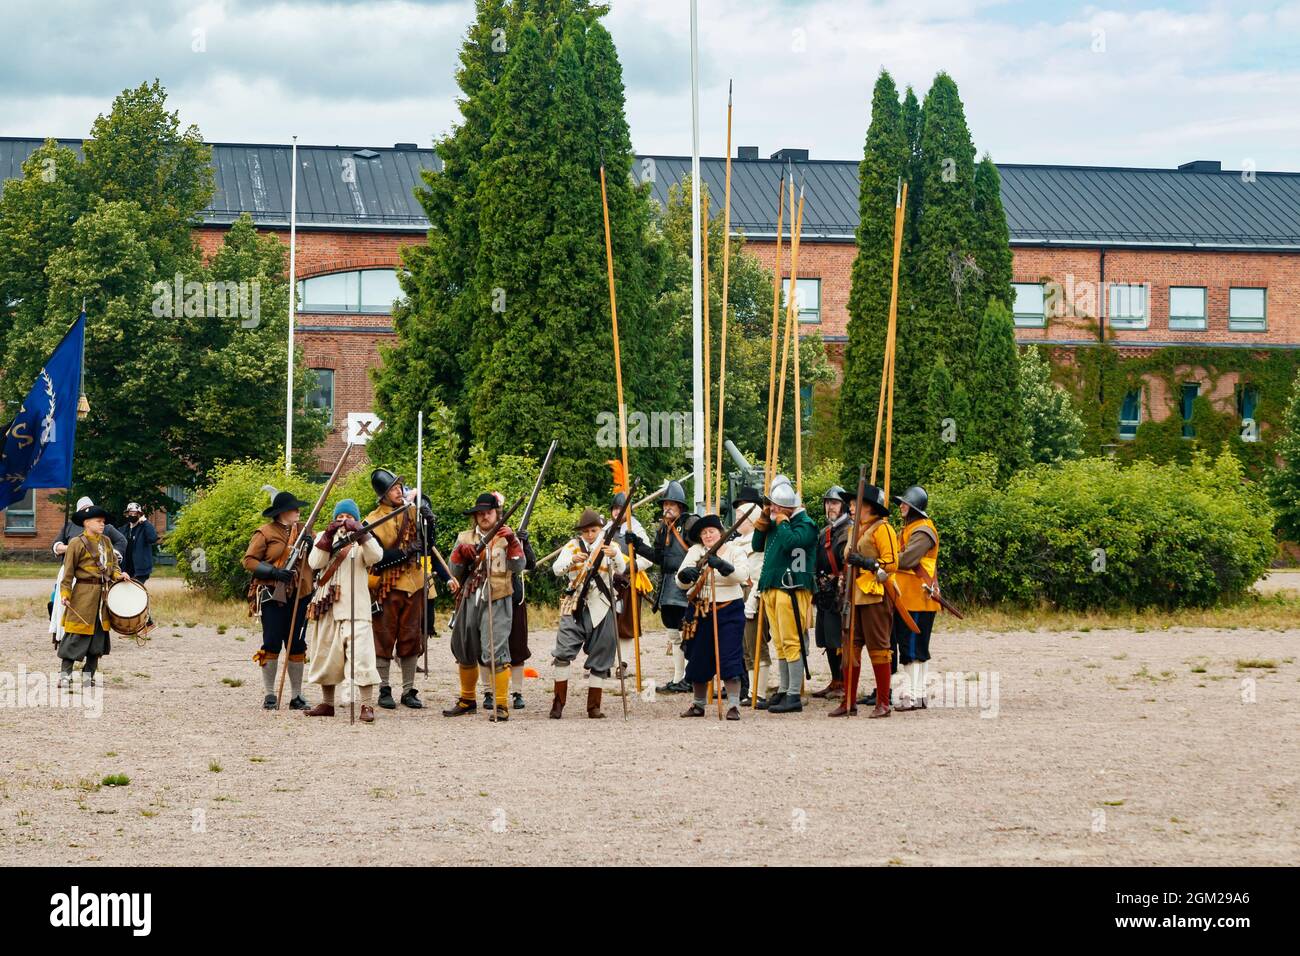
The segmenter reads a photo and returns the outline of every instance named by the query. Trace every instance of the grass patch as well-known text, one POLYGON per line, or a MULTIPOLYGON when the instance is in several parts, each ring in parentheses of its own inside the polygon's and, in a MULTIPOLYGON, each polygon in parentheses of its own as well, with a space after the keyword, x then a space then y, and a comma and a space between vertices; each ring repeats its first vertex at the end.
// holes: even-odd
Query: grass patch
POLYGON ((268 762, 268 757, 258 755, 254 755, 249 758, 250 763, 264 763, 268 762))
POLYGON ((225 677, 220 681, 226 686, 234 688, 242 687, 244 685, 244 681, 240 679, 225 677))
MULTIPOLYGON (((1167 611, 1158 608, 1118 610, 1065 611, 1053 607, 1019 608, 1002 606, 965 609, 965 621, 957 621, 949 615, 940 614, 936 621, 936 630, 982 630, 999 632, 1038 630, 1051 632, 1074 631, 1085 633, 1104 630, 1125 629, 1141 632, 1162 632, 1174 627, 1231 629, 1290 630, 1300 615, 1300 596, 1288 591, 1264 595, 1250 594, 1236 601, 1207 609, 1189 608, 1167 611)), ((532 626, 534 610, 530 605, 529 615, 532 626)))
POLYGON ((111 774, 105 776, 102 781, 102 785, 114 787, 121 786, 127 786, 130 782, 130 777, 124 774, 111 774))
POLYGON ((1255 659, 1238 659, 1235 663, 1236 670, 1241 671, 1249 669, 1263 669, 1272 670, 1278 667, 1276 661, 1269 659, 1255 659))
POLYGON ((213 759, 209 761, 208 769, 210 772, 219 773, 223 771, 223 767, 217 760, 213 759))

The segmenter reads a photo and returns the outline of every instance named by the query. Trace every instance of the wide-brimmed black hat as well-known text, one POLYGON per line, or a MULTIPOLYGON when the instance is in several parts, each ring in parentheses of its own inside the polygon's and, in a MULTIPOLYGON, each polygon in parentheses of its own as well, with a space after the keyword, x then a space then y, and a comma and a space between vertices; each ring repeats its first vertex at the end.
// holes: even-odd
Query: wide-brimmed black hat
MULTIPOLYGON (((868 484, 864 486, 863 503, 881 516, 889 516, 890 510, 883 492, 878 486, 868 484)), ((856 493, 845 490, 842 497, 846 504, 853 504, 856 500, 856 493)))
POLYGON ((397 475, 385 468, 378 468, 373 471, 370 478, 372 489, 381 500, 393 486, 403 480, 397 475))
POLYGON ((501 506, 501 502, 494 493, 486 492, 479 495, 471 508, 464 511, 463 514, 470 515, 494 509, 499 509, 501 506))
POLYGON ((296 509, 311 508, 311 503, 299 500, 291 491, 280 491, 274 497, 270 506, 262 512, 263 517, 273 518, 282 513, 296 509))
POLYGON ((109 517, 108 512, 96 505, 90 505, 90 506, 80 509, 72 515, 72 522, 79 527, 84 525, 86 520, 97 518, 102 518, 106 519, 109 517))
POLYGON ((746 484, 741 487, 734 500, 732 505, 747 504, 757 504, 761 505, 763 503, 762 494, 758 488, 750 484, 746 484))
POLYGON ((701 517, 695 521, 687 531, 686 536, 689 542, 693 544, 699 543, 701 539, 702 531, 708 528, 717 528, 720 532, 724 530, 721 520, 717 515, 709 514, 701 517))

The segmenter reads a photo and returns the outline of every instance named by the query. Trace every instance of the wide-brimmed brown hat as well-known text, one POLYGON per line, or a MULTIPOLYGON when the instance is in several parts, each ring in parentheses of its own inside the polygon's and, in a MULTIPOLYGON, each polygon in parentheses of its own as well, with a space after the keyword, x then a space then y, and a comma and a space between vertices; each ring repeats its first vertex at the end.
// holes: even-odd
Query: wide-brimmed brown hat
POLYGON ((574 527, 574 531, 581 531, 590 527, 603 527, 604 521, 597 511, 591 508, 585 508, 574 527))

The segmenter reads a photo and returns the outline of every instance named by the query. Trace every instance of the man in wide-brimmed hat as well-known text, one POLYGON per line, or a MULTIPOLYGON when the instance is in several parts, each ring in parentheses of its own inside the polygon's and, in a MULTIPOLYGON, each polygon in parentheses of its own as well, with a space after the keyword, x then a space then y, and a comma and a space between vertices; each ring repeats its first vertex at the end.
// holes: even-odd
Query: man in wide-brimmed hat
POLYGON ((354 668, 361 722, 374 722, 374 691, 379 682, 371 623, 367 570, 382 558, 382 550, 371 532, 361 529, 359 508, 353 499, 343 499, 335 507, 332 521, 317 538, 307 560, 311 568, 320 573, 317 591, 311 602, 309 616, 313 622, 308 680, 322 688, 323 701, 305 713, 310 717, 334 717, 335 688, 351 676, 354 668), (332 549, 350 535, 354 536, 352 542, 342 546, 336 554, 332 549))
POLYGON ((510 638, 514 614, 514 577, 523 571, 526 561, 522 542, 512 529, 505 525, 492 531, 500 519, 502 500, 496 493, 488 492, 480 495, 465 514, 472 518, 473 526, 459 534, 450 557, 450 567, 463 592, 452 623, 451 646, 459 671, 460 693, 456 701, 443 714, 450 717, 473 713, 476 709, 475 685, 480 673, 493 691, 491 717, 497 721, 509 720, 508 697, 511 673, 510 638))
POLYGON ((371 485, 378 499, 376 507, 366 515, 366 524, 374 524, 396 510, 404 509, 406 513, 374 528, 374 535, 383 549, 382 559, 372 567, 371 598, 380 610, 373 622, 378 670, 381 678, 378 706, 394 710, 397 704, 392 695, 390 676, 392 657, 398 657, 402 683, 401 704, 419 710, 423 705, 414 686, 417 663, 424 646, 423 623, 427 593, 433 582, 427 580, 421 566, 420 515, 413 502, 408 503, 405 486, 401 478, 389 469, 377 468, 371 473, 371 485))
POLYGON ((688 590, 698 587, 690 613, 694 619, 693 638, 682 645, 688 661, 685 678, 692 684, 693 701, 682 717, 704 717, 707 685, 718 675, 725 686, 728 704, 726 720, 739 720, 741 677, 744 671, 744 585, 749 577, 746 553, 732 542, 722 543, 713 555, 704 560, 708 552, 718 544, 725 530, 717 515, 708 514, 696 520, 689 533, 690 545, 677 575, 678 583, 688 590), (717 653, 715 657, 714 621, 717 626, 717 653))
POLYGON ((600 707, 605 680, 610 677, 617 655, 617 635, 613 601, 613 575, 626 573, 627 563, 622 551, 610 544, 599 543, 604 520, 594 509, 586 508, 573 528, 577 534, 561 550, 553 565, 554 574, 568 579, 568 587, 561 605, 561 616, 552 655, 555 669, 554 697, 549 717, 560 720, 567 700, 570 667, 580 648, 585 654, 584 667, 588 675, 587 714, 589 718, 604 718, 600 707), (579 609, 575 602, 587 577, 584 607, 579 609))
POLYGON ((111 651, 105 595, 108 586, 117 581, 130 579, 128 575, 120 570, 115 553, 104 533, 108 512, 83 498, 86 503, 72 517, 73 524, 83 532, 70 540, 66 549, 59 587, 59 597, 63 612, 63 635, 57 645, 57 653, 62 662, 59 683, 61 687, 70 685, 74 661, 83 661, 83 685, 93 687, 99 659, 111 651))
POLYGON ((305 710, 310 706, 302 695, 302 682, 306 651, 306 608, 312 592, 312 574, 304 554, 296 568, 287 567, 293 546, 302 531, 301 509, 311 507, 289 491, 274 491, 270 505, 261 514, 269 520, 255 531, 251 537, 242 564, 252 576, 248 590, 250 616, 261 616, 263 642, 252 658, 261 668, 264 693, 263 707, 269 710, 277 708, 276 681, 281 650, 287 647, 287 664, 292 696, 289 707, 296 710, 305 710))
POLYGON ((757 520, 753 537, 753 548, 764 555, 758 585, 765 619, 769 624, 778 658, 780 673, 778 693, 769 698, 766 708, 771 714, 802 711, 801 687, 805 674, 803 661, 806 629, 810 620, 817 534, 816 525, 803 507, 800 497, 788 478, 778 474, 771 484, 762 514, 757 520))

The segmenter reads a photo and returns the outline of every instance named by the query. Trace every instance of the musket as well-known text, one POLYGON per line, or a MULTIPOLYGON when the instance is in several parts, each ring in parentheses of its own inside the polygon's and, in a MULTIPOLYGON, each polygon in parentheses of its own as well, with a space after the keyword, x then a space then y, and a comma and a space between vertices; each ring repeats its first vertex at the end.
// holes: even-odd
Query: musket
POLYGON ((722 546, 734 538, 739 527, 759 505, 751 504, 743 516, 737 518, 730 528, 726 529, 715 544, 698 559, 695 565, 698 576, 686 593, 687 607, 691 613, 688 619, 684 617, 682 629, 684 642, 693 638, 697 620, 695 612, 700 593, 707 577, 704 571, 710 559, 714 557, 722 546))
POLYGON ((474 547, 475 557, 466 572, 465 579, 455 597, 455 610, 457 613, 466 593, 478 587, 477 575, 483 564, 483 556, 499 530, 503 527, 524 502, 522 495, 507 511, 500 515, 497 521, 474 547))
POLYGON ((531 492, 518 528, 517 533, 526 532, 530 519, 544 479, 549 470, 553 455, 558 445, 558 440, 553 440, 545 457, 531 492))
POLYGON ((357 531, 348 533, 331 545, 331 556, 343 548, 355 542, 359 536, 405 513, 413 505, 403 504, 370 524, 362 523, 357 531))
MULTIPOLYGON (((578 619, 586 605, 587 595, 592 580, 599 571, 599 567, 603 558, 603 549, 618 532, 619 527, 628 521, 632 508, 626 507, 620 511, 618 519, 610 523, 603 533, 600 542, 593 550, 594 558, 588 560, 580 572, 581 582, 574 582, 578 587, 573 614, 578 619)), ((638 484, 638 480, 632 480, 629 486, 628 497, 630 499, 638 484)))
POLYGON ((353 447, 350 441, 345 447, 329 478, 316 501, 291 550, 285 567, 290 569, 292 577, 286 584, 286 600, 291 602, 290 628, 285 639, 285 666, 279 677, 276 698, 276 710, 280 708, 283 697, 284 683, 289 667, 290 647, 297 627, 298 607, 299 567, 311 543, 311 530, 327 497, 332 490, 353 447))

